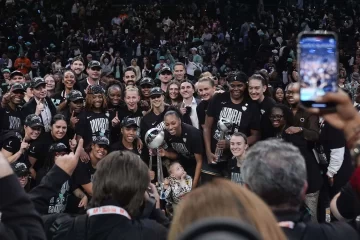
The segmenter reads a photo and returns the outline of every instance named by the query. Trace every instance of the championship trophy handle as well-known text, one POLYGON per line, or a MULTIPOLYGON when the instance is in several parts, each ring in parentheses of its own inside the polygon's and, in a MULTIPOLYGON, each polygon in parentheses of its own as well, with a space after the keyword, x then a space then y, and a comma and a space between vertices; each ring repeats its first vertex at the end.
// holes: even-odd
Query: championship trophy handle
MULTIPOLYGON (((216 147, 215 151, 214 155, 215 153, 216 158, 216 162, 218 162, 222 156, 223 152, 223 149, 218 149, 220 148, 216 147)), ((225 133, 224 131, 220 131, 220 134, 219 141, 222 140, 226 139, 225 138, 225 133)))

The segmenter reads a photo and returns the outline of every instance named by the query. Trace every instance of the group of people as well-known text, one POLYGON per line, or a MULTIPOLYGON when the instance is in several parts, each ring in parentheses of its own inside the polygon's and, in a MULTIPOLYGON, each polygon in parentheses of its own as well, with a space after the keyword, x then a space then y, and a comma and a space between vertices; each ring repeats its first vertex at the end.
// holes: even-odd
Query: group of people
MULTIPOLYGON (((360 22, 356 14, 357 5, 351 2, 340 8, 333 7, 300 9, 281 6, 275 11, 265 11, 261 2, 253 19, 247 15, 240 27, 234 21, 243 17, 233 9, 253 9, 251 5, 228 1, 223 7, 221 2, 210 1, 203 5, 195 1, 186 7, 177 5, 174 17, 167 14, 165 5, 151 4, 149 8, 128 6, 126 13, 111 19, 111 29, 104 28, 101 22, 94 23, 91 16, 96 12, 96 3, 76 2, 61 7, 71 6, 70 27, 61 14, 47 20, 54 23, 46 27, 46 13, 40 13, 43 24, 34 22, 26 32, 21 24, 18 28, 22 35, 2 41, 0 47, 4 54, 0 60, 2 74, 0 118, 0 210, 1 214, 0 239, 21 239, 29 235, 40 239, 116 239, 119 235, 126 239, 192 239, 225 230, 235 234, 245 231, 249 239, 357 239, 356 224, 354 228, 343 220, 354 220, 360 214, 358 196, 360 192, 357 162, 358 154, 359 122, 353 102, 360 104, 358 99, 360 46, 357 26, 360 22), (339 30, 339 87, 348 93, 336 93, 331 100, 338 103, 337 114, 320 116, 315 110, 309 112, 300 107, 297 84, 299 77, 296 66, 296 35, 300 30, 318 30, 318 19, 322 29, 332 30, 343 23, 339 30), (56 45, 42 40, 46 28, 51 30, 48 38, 57 40, 56 45), (96 27, 83 33, 89 20, 96 27), (89 5, 90 16, 82 13, 89 5), (357 53, 352 57, 352 43, 357 53)), ((26 23, 34 12, 23 10, 19 22, 26 23)), ((24 2, 5 3, 10 9, 24 2)), ((334 67, 321 64, 323 69, 334 67)))

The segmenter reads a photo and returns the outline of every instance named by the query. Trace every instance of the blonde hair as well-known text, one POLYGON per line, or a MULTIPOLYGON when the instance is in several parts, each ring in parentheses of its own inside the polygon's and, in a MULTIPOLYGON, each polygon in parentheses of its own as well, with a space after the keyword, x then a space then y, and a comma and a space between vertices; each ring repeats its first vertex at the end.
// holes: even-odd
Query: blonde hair
POLYGON ((206 77, 210 77, 210 78, 214 76, 209 72, 208 71, 206 72, 201 73, 201 76, 200 74, 199 79, 202 78, 206 77))
POLYGON ((256 229, 264 240, 283 240, 287 239, 278 225, 277 221, 269 207, 257 196, 247 189, 229 181, 224 179, 215 179, 215 180, 205 185, 190 192, 178 205, 173 219, 168 238, 170 240, 176 240, 183 231, 197 221, 203 219, 215 217, 228 217, 242 220, 255 227, 256 229))
POLYGON ((133 86, 128 86, 125 88, 124 95, 125 97, 127 93, 130 92, 137 92, 137 93, 140 97, 140 92, 138 88, 133 86))

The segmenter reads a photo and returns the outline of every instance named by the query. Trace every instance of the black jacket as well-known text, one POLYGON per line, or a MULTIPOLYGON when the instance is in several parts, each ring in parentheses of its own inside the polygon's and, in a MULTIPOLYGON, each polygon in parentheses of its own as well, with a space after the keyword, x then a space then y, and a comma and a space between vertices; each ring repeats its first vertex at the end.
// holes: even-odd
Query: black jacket
MULTIPOLYGON (((28 115, 33 114, 35 114, 37 103, 34 97, 33 97, 23 106, 21 110, 23 119, 25 119, 28 115)), ((46 97, 45 99, 47 103, 50 110, 52 116, 54 116, 55 115, 57 111, 55 106, 49 97, 46 97)), ((40 116, 41 118, 41 115, 40 116)))
POLYGON ((19 184, 17 177, 14 174, 0 179, 0 210, 2 214, 0 224, 0 239, 5 240, 18 240, 35 239, 39 240, 46 239, 41 218, 35 210, 33 205, 25 192, 19 184))
MULTIPOLYGON (((156 221, 149 219, 135 219, 131 220, 119 215, 98 215, 90 217, 82 216, 74 218, 66 214, 54 214, 43 216, 45 226, 45 230, 48 239, 64 240, 73 239, 102 240, 120 239, 138 240, 136 239, 157 240, 166 239, 167 233, 167 229, 163 226, 168 226, 169 222, 160 210, 157 209, 152 212, 150 218, 153 217, 156 221), (79 238, 79 232, 83 232, 87 237, 82 236, 79 238)), ((33 189, 30 193, 31 198, 34 203, 37 210, 43 213, 51 197, 60 191, 62 184, 71 177, 61 169, 55 165, 42 180, 39 186, 33 189)))
POLYGON ((319 224, 310 222, 303 222, 299 212, 288 210, 290 211, 273 211, 279 223, 280 222, 294 222, 294 228, 281 227, 282 229, 289 240, 325 240, 354 239, 354 240, 359 239, 359 236, 355 230, 347 223, 341 222, 327 223, 323 223, 319 224))

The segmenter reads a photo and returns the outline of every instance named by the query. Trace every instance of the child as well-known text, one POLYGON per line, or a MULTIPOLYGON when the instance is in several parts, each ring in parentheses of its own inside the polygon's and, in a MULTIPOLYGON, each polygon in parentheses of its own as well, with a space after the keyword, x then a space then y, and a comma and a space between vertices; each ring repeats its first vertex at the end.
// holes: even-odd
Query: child
POLYGON ((178 204, 182 197, 187 193, 191 191, 192 187, 192 179, 184 170, 180 163, 175 161, 176 162, 171 162, 167 168, 170 176, 164 179, 164 198, 169 202, 174 204, 178 204))
POLYGON ((233 155, 233 157, 229 162, 231 181, 239 184, 243 185, 243 179, 241 173, 241 167, 244 160, 246 150, 247 150, 248 146, 247 141, 247 137, 243 133, 237 132, 232 135, 230 141, 230 149, 233 155))

